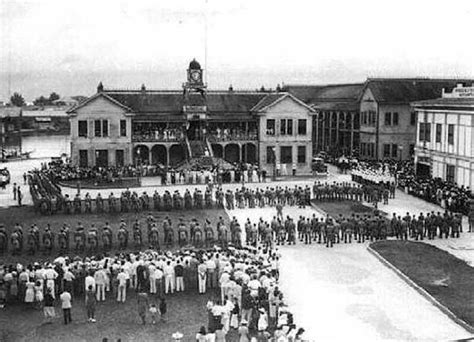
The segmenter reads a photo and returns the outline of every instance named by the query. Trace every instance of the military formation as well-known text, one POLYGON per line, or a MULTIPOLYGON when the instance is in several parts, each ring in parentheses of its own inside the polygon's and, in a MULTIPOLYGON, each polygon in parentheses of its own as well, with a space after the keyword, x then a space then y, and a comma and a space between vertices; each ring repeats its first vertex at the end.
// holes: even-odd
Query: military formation
POLYGON ((112 213, 139 212, 152 210, 159 211, 186 210, 201 209, 224 208, 231 210, 237 208, 252 208, 270 206, 296 206, 303 207, 310 204, 311 198, 311 188, 308 186, 252 188, 243 187, 234 191, 229 189, 225 191, 220 186, 215 189, 210 184, 203 190, 196 188, 192 191, 188 188, 183 193, 178 190, 171 192, 167 190, 160 193, 157 189, 150 195, 145 191, 141 194, 127 189, 117 196, 112 192, 106 198, 100 193, 94 198, 87 192, 83 197, 78 193, 72 198, 65 194, 62 204, 52 199, 50 207, 50 214, 61 212, 69 214, 94 213, 112 213))
POLYGON ((370 183, 361 185, 348 182, 335 182, 331 183, 316 181, 313 186, 313 198, 318 201, 338 201, 347 200, 372 203, 377 203, 383 201, 384 204, 388 204, 388 200, 391 198, 395 198, 395 192, 396 188, 395 183, 370 183))
POLYGON ((100 250, 110 251, 114 246, 120 250, 125 250, 129 248, 150 248, 158 250, 163 247, 168 248, 179 246, 209 247, 215 244, 226 247, 229 243, 237 247, 242 247, 242 231, 239 224, 235 219, 228 225, 221 216, 214 224, 207 218, 201 225, 195 217, 188 223, 182 219, 173 223, 167 215, 161 220, 149 213, 145 220, 136 219, 130 227, 123 219, 117 226, 113 227, 106 221, 100 228, 92 224, 87 228, 80 220, 74 228, 65 223, 55 234, 48 223, 42 230, 35 224, 26 229, 17 222, 9 235, 4 225, 0 226, 0 255, 10 251, 14 256, 23 253, 33 255, 39 252, 50 254, 54 251, 61 253, 74 252, 79 253, 96 252, 100 250))

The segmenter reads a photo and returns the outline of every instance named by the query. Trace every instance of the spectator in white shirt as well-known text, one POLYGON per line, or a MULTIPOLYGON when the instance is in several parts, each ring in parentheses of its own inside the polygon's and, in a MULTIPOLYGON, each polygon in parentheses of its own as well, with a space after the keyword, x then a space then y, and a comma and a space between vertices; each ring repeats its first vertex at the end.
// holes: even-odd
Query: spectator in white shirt
POLYGON ((121 268, 121 272, 117 275, 118 287, 117 301, 120 302, 125 302, 126 298, 126 288, 128 276, 126 272, 122 269, 121 268))

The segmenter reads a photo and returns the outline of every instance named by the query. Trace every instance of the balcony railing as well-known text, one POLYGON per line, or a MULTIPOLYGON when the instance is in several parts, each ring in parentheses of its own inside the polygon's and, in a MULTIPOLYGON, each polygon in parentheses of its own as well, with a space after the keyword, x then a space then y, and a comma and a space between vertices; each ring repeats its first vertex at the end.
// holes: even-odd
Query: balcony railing
POLYGON ((185 137, 183 132, 179 131, 172 131, 168 132, 157 132, 141 133, 135 132, 132 136, 132 141, 135 142, 179 142, 183 141, 185 137))
POLYGON ((243 132, 239 133, 226 133, 228 134, 222 133, 219 134, 215 133, 210 133, 208 134, 208 138, 210 142, 217 142, 238 141, 244 141, 249 140, 254 141, 258 139, 258 136, 256 132, 243 132))

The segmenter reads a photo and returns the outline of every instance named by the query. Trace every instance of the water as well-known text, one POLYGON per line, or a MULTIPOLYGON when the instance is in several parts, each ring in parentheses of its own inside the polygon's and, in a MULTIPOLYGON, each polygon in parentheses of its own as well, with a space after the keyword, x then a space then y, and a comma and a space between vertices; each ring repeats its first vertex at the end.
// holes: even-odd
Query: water
POLYGON ((54 135, 50 136, 44 135, 39 136, 27 136, 22 138, 22 152, 28 152, 33 151, 30 156, 32 158, 37 158, 60 157, 64 153, 70 157, 70 135, 54 135))

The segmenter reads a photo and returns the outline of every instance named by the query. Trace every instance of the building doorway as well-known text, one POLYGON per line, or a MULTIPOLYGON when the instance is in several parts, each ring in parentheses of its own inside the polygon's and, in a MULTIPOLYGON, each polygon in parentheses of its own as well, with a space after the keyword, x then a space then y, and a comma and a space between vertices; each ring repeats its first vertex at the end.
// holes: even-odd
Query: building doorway
POLYGON ((99 167, 107 167, 108 165, 108 150, 96 150, 96 166, 99 167))
POLYGON ((423 178, 430 177, 431 175, 431 166, 423 163, 417 163, 416 168, 416 175, 419 177, 425 177, 423 178))

